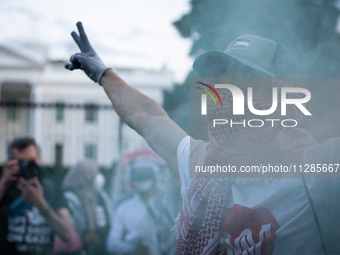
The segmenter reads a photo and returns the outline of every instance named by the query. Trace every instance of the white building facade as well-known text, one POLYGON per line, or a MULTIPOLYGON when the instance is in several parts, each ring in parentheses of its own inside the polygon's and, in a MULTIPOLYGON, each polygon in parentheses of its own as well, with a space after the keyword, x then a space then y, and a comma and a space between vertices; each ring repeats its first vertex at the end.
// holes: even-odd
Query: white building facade
MULTIPOLYGON (((41 148, 42 161, 46 165, 53 165, 58 164, 66 166, 70 166, 79 160, 86 158, 94 159, 101 166, 108 167, 118 160, 122 153, 146 147, 146 142, 134 131, 122 124, 118 116, 114 111, 103 89, 88 78, 82 71, 76 70, 71 72, 65 69, 63 61, 48 61, 46 57, 46 47, 30 47, 13 49, 0 46, 0 96, 1 100, 0 115, 0 165, 7 161, 7 146, 15 137, 28 135, 34 137, 41 148)), ((166 70, 152 71, 122 68, 113 68, 128 84, 155 100, 158 104, 162 104, 163 98, 163 89, 170 89, 173 85, 172 73, 166 70)))

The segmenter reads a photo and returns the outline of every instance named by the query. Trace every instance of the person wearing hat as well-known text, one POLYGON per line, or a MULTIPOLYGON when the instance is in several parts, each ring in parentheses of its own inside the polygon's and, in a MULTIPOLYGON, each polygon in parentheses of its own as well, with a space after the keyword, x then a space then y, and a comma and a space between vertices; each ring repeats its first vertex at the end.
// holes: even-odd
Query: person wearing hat
MULTIPOLYGON (((177 254, 338 254, 339 226, 339 200, 326 198, 334 197, 339 191, 338 179, 268 178, 217 178, 190 178, 191 164, 203 165, 251 162, 277 163, 279 158, 285 162, 310 162, 314 160, 336 163, 340 155, 340 142, 338 138, 330 139, 321 144, 317 144, 312 136, 305 130, 297 128, 286 129, 274 124, 271 129, 246 129, 242 131, 224 126, 215 130, 208 124, 209 143, 192 139, 170 119, 164 110, 156 103, 128 85, 111 69, 104 64, 89 43, 81 23, 77 23, 80 37, 73 31, 71 35, 82 51, 70 57, 70 63, 65 66, 68 70, 81 69, 95 82, 102 86, 110 99, 115 110, 123 121, 145 138, 152 149, 165 159, 173 171, 179 171, 181 182, 182 205, 174 230, 178 239, 177 254)), ((194 71, 204 77, 211 78, 257 78, 259 82, 253 100, 253 107, 260 110, 268 109, 271 105, 268 96, 272 87, 290 87, 277 77, 294 77, 292 64, 280 45, 275 41, 254 35, 243 35, 232 42, 225 51, 208 51, 197 58, 193 66, 194 71)), ((207 119, 224 114, 228 117, 231 101, 230 93, 225 89, 221 96, 223 107, 217 108, 211 99, 207 101, 208 114, 207 119)), ((287 114, 299 120, 301 113, 296 107, 290 107, 287 114)), ((243 92, 247 86, 244 79, 238 85, 243 92)), ((245 118, 250 116, 249 109, 245 109, 245 118)), ((272 113, 273 117, 278 113, 278 109, 272 113)))

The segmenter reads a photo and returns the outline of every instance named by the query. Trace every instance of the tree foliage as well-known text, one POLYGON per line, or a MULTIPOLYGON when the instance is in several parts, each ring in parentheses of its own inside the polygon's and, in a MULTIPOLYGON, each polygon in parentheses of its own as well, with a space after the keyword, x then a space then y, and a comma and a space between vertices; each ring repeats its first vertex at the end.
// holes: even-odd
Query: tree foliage
MULTIPOLYGON (((281 44, 293 57, 297 65, 297 77, 339 77, 340 71, 340 36, 336 29, 339 15, 339 11, 335 5, 335 0, 208 0, 191 0, 191 10, 174 23, 182 37, 191 39, 193 43, 190 54, 195 58, 207 50, 225 50, 234 39, 244 34, 253 34, 269 38, 281 44)), ((189 91, 190 83, 187 79, 181 86, 177 86, 172 92, 165 95, 165 99, 172 102, 171 113, 178 111, 188 119, 190 115, 188 103, 182 103, 189 101, 189 91), (185 91, 186 98, 182 96, 179 103, 176 99, 185 91)), ((170 103, 164 106, 168 111, 170 103)), ((316 112, 321 111, 314 105, 316 112)), ((335 96, 334 91, 331 97, 335 96)))

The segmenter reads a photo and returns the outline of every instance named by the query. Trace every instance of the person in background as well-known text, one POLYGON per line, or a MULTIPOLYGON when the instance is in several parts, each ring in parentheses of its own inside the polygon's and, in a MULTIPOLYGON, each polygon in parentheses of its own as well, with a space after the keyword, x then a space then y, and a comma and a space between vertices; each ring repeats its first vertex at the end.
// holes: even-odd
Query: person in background
POLYGON ((132 197, 124 201, 118 206, 114 216, 109 234, 107 240, 107 249, 112 253, 122 254, 127 255, 134 254, 137 241, 139 237, 137 228, 139 223, 142 218, 142 213, 147 209, 147 202, 156 192, 156 174, 158 170, 158 167, 156 163, 149 161, 140 160, 132 163, 130 167, 129 178, 131 187, 134 193, 132 197))
POLYGON ((162 168, 160 176, 157 180, 157 194, 149 199, 145 211, 141 212, 142 216, 138 226, 138 232, 140 237, 137 243, 136 248, 135 255, 174 255, 176 252, 177 241, 172 231, 174 223, 180 209, 181 200, 180 193, 180 183, 179 176, 173 173, 165 163, 162 168))
POLYGON ((9 160, 4 167, 2 173, 0 181, 0 254, 5 255, 25 254, 44 255, 53 254, 53 236, 56 235, 60 237, 62 241, 69 242, 72 238, 72 226, 69 212, 63 199, 58 195, 61 189, 54 183, 43 177, 40 166, 41 162, 40 153, 37 144, 33 138, 29 137, 21 137, 12 141, 8 149, 8 156, 9 160))
POLYGON ((107 254, 105 242, 106 240, 110 225, 110 220, 112 216, 112 206, 107 195, 102 188, 105 183, 105 179, 98 169, 95 162, 88 160, 83 160, 76 163, 66 174, 63 180, 62 186, 64 190, 64 195, 71 212, 72 220, 76 230, 81 237, 84 246, 84 250, 87 255, 99 254, 103 255, 107 254))

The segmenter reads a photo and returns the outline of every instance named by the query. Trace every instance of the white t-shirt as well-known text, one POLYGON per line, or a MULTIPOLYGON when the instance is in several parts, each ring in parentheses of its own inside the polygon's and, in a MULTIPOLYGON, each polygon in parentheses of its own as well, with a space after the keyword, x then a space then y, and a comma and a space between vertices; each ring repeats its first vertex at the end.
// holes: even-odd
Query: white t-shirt
MULTIPOLYGON (((227 254, 322 254, 320 237, 316 222, 301 178, 252 179, 240 178, 231 180, 227 201, 227 206, 230 210, 227 217, 229 224, 227 228, 229 232, 220 233, 220 240, 217 251, 227 250, 227 254), (275 239, 260 242, 275 232, 275 239), (273 249, 273 253, 267 252, 273 249)), ((340 179, 309 179, 305 178, 306 182, 315 208, 328 254, 338 254, 339 231, 340 219, 339 209, 340 179)), ((177 150, 178 164, 181 181, 181 195, 184 196, 191 183, 190 172, 190 160, 199 165, 203 165, 207 153, 206 148, 207 144, 193 139, 187 136, 180 143, 177 150), (190 140, 192 148, 190 156, 190 140)), ((340 163, 340 138, 333 138, 306 150, 301 162, 305 163, 322 162, 329 164, 340 163)))

